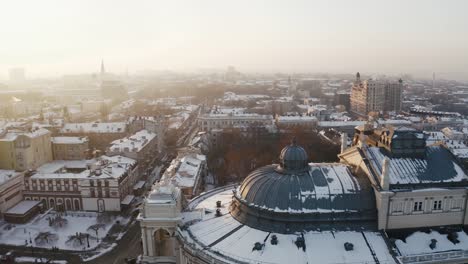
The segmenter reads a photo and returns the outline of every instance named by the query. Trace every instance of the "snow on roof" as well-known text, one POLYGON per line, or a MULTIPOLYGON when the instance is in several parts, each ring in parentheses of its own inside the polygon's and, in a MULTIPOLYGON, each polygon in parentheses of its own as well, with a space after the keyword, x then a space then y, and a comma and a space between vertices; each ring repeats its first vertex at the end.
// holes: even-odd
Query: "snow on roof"
POLYGON ((13 170, 1 170, 0 168, 0 185, 6 182, 10 179, 20 174, 20 173, 13 170))
POLYGON ((177 191, 174 185, 161 181, 161 182, 154 185, 152 190, 149 194, 145 200, 147 203, 154 204, 161 204, 176 203, 176 193, 177 191))
POLYGON ((48 134, 50 134, 50 131, 46 129, 42 128, 39 128, 32 131, 28 132, 27 132, 19 130, 14 130, 8 131, 1 139, 0 137, 0 141, 12 141, 16 140, 17 137, 21 135, 24 136, 31 138, 34 138, 42 136, 48 134))
POLYGON ((423 132, 427 135, 426 144, 429 145, 436 145, 442 143, 456 156, 459 158, 468 158, 468 147, 462 139, 451 139, 446 135, 442 132, 438 131, 433 131, 429 132, 423 132))
POLYGON ((137 162, 133 159, 121 156, 102 156, 97 159, 87 160, 56 160, 45 164, 38 168, 37 171, 31 178, 45 179, 49 179, 53 178, 58 179, 76 179, 99 178, 104 178, 102 179, 111 178, 118 179, 131 169, 132 166, 137 162))
POLYGON ((143 188, 143 186, 147 183, 144 181, 139 181, 133 186, 133 190, 137 190, 143 188))
POLYGON ((89 141, 87 137, 71 137, 63 136, 59 136, 57 137, 52 137, 51 139, 53 144, 81 144, 89 141))
POLYGON ((299 248, 294 243, 301 234, 285 234, 271 233, 252 228, 241 224, 230 215, 228 210, 232 195, 232 189, 223 191, 208 195, 201 201, 194 200, 195 206, 188 205, 192 210, 182 213, 183 221, 188 224, 188 229, 181 232, 183 240, 194 243, 190 245, 199 249, 204 249, 204 252, 216 258, 226 261, 230 258, 249 263, 319 263, 323 264, 332 263, 375 263, 373 252, 380 263, 396 263, 389 252, 384 239, 379 233, 367 231, 360 232, 356 231, 345 231, 327 232, 312 231, 303 233, 306 245, 305 249, 299 248), (216 217, 214 213, 207 214, 202 212, 213 212, 217 209, 215 204, 218 200, 222 202, 221 211, 222 217, 216 217), (354 244, 354 250, 346 251, 343 245, 347 242, 354 244), (270 242, 272 235, 276 235, 279 244, 273 246, 270 242), (263 244, 262 250, 252 250, 257 242, 263 244))
POLYGON ((137 132, 131 136, 120 139, 114 140, 111 144, 109 148, 110 152, 114 153, 125 152, 138 152, 143 149, 146 145, 156 137, 156 134, 145 129, 137 132))
POLYGON ((403 256, 408 256, 421 254, 451 251, 468 250, 468 235, 463 231, 457 232, 460 243, 455 244, 448 239, 446 234, 440 234, 439 232, 431 230, 433 231, 426 233, 418 231, 412 234, 405 239, 405 241, 399 240, 401 239, 396 240, 395 244, 399 251, 403 256), (432 250, 429 246, 431 243, 431 239, 436 239, 437 241, 436 248, 432 250))
POLYGON ((365 121, 320 121, 319 123, 318 121, 318 126, 323 127, 335 127, 352 126, 354 127, 357 126, 363 125, 367 122, 365 121))
POLYGON ((162 181, 167 180, 171 180, 176 186, 181 187, 194 187, 199 179, 202 166, 206 160, 206 156, 194 153, 192 153, 176 159, 172 161, 170 167, 166 171, 161 178, 162 181))
POLYGON ((317 121, 317 118, 314 116, 308 116, 306 115, 302 116, 296 115, 298 116, 278 116, 278 122, 291 122, 295 121, 295 122, 299 121, 304 122, 304 121, 313 122, 317 121))
POLYGON ((390 119, 384 119, 386 120, 381 119, 377 121, 379 124, 386 125, 412 125, 412 122, 409 120, 390 119))
POLYGON ((132 202, 135 197, 134 195, 127 195, 121 202, 122 205, 128 205, 132 202))
POLYGON ((63 128, 61 129, 61 133, 122 133, 126 131, 126 123, 124 122, 115 122, 111 123, 69 123, 65 124, 63 128))
POLYGON ((267 119, 271 119, 271 116, 267 115, 262 115, 255 113, 247 113, 245 112, 246 108, 234 108, 222 107, 214 106, 209 113, 199 116, 199 119, 219 119, 226 118, 235 119, 233 118, 242 119, 261 119, 263 120, 267 119))
POLYGON ((42 173, 55 173, 59 171, 59 170, 63 168, 80 169, 86 169, 88 165, 96 161, 94 160, 54 160, 54 161, 47 163, 44 164, 37 169, 37 172, 42 173))
POLYGON ((382 166, 384 157, 388 157, 390 161, 390 184, 411 184, 435 182, 458 182, 468 180, 468 177, 463 170, 457 163, 446 148, 439 146, 426 147, 426 158, 412 158, 408 157, 400 158, 391 157, 385 154, 381 148, 375 147, 371 147, 365 148, 366 155, 369 160, 371 165, 379 176, 382 172, 382 166))
POLYGON ((21 201, 16 205, 8 210, 6 213, 7 214, 14 214, 23 215, 42 202, 38 201, 21 201))
POLYGON ((262 99, 269 98, 271 97, 267 95, 257 94, 236 94, 233 92, 225 92, 223 98, 224 101, 243 101, 255 99, 262 99))

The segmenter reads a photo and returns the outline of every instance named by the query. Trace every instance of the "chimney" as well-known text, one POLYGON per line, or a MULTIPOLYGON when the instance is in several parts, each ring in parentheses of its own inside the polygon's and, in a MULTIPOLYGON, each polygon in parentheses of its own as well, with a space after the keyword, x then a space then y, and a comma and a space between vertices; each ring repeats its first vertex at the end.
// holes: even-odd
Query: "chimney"
POLYGON ((344 153, 345 149, 346 151, 348 138, 347 136, 347 133, 342 133, 341 136, 341 153, 344 153))
POLYGON ((389 190, 390 181, 389 176, 390 165, 390 161, 388 157, 386 157, 383 159, 382 168, 381 181, 380 183, 382 190, 386 191, 389 190))

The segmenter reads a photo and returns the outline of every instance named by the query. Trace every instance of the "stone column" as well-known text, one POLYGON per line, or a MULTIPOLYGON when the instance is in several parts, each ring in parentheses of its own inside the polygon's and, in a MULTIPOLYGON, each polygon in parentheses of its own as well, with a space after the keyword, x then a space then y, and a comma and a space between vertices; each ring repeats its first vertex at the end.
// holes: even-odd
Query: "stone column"
POLYGON ((154 239, 154 231, 151 227, 149 230, 148 228, 146 232, 147 250, 147 256, 151 256, 151 257, 155 256, 154 239))
POLYGON ((147 256, 148 255, 147 244, 147 240, 146 227, 142 227, 141 230, 142 244, 143 252, 143 256, 147 256))

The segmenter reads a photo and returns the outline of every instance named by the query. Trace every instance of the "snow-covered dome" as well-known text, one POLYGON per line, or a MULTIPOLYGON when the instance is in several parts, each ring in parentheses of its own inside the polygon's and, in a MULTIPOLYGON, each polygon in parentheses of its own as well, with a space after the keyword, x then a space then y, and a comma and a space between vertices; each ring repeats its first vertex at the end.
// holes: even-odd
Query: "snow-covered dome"
POLYGON ((280 155, 280 161, 281 169, 283 169, 285 173, 291 173, 304 171, 308 169, 308 156, 305 150, 300 146, 296 144, 296 140, 293 139, 291 144, 283 148, 280 155))
POLYGON ((264 166, 250 173, 235 192, 231 208, 231 215, 239 221, 247 225, 263 230, 282 233, 289 233, 328 225, 333 222, 345 221, 349 227, 351 221, 357 221, 361 226, 363 221, 373 221, 376 217, 375 198, 370 184, 366 178, 355 177, 344 164, 331 163, 308 164, 306 151, 294 142, 282 150, 280 157, 282 163, 264 166))

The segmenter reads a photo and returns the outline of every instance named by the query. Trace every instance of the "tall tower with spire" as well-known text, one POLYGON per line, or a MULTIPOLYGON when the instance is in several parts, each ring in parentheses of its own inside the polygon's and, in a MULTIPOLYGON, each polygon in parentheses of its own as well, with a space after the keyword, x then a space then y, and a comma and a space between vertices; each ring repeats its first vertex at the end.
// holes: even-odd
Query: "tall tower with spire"
POLYGON ((102 59, 101 64, 101 68, 100 72, 101 78, 103 78, 105 74, 105 69, 104 62, 102 59))

